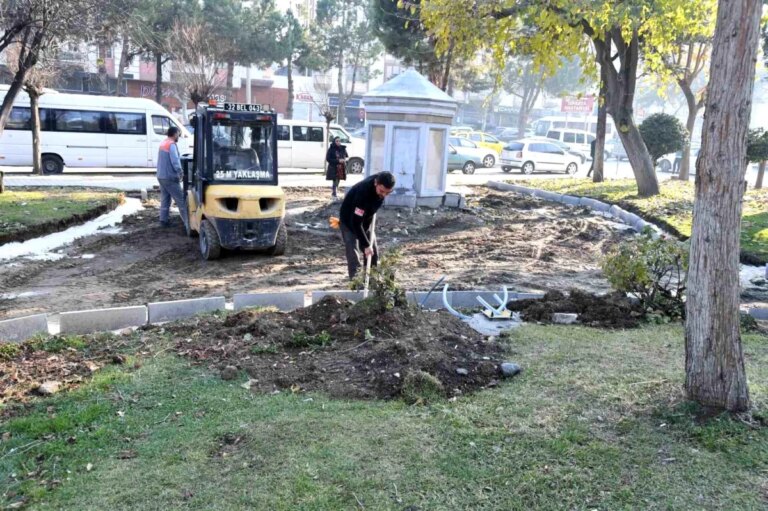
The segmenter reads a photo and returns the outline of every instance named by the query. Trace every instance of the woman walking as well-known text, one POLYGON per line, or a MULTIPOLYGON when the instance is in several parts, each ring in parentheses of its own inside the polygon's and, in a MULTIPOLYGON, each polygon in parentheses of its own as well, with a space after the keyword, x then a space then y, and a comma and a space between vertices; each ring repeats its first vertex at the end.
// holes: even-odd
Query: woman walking
POLYGON ((327 152, 326 161, 328 164, 326 172, 326 179, 332 181, 332 198, 336 200, 339 181, 346 180, 346 162, 348 155, 345 145, 342 145, 339 137, 335 137, 327 152))

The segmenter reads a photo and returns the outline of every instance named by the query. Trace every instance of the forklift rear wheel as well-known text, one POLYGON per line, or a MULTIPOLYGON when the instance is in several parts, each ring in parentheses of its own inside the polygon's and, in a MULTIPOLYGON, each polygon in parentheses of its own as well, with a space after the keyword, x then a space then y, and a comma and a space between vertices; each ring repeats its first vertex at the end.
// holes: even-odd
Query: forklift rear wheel
POLYGON ((202 220, 199 236, 199 240, 202 257, 206 260, 211 260, 216 259, 220 256, 221 250, 220 240, 217 232, 213 225, 207 220, 202 220))
POLYGON ((277 233, 275 245, 267 250, 268 255, 279 256, 284 254, 287 246, 287 229, 284 223, 281 223, 277 233))

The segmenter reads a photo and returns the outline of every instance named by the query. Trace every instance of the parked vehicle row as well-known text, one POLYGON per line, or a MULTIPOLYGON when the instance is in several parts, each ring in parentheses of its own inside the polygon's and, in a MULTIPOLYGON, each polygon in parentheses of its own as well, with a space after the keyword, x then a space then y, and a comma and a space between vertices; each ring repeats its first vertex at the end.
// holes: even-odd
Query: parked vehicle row
MULTIPOLYGON (((69 94, 48 91, 40 99, 42 170, 48 174, 61 173, 65 167, 155 167, 158 148, 170 126, 180 128, 181 136, 178 144, 181 154, 191 152, 192 135, 186 126, 179 124, 166 109, 149 99, 138 98, 69 94)), ((302 121, 280 120, 277 129, 278 162, 281 167, 318 168, 323 167, 327 148, 326 141, 338 136, 346 146, 349 155, 348 173, 362 173, 364 168, 365 141, 353 137, 341 126, 331 123, 328 135, 325 123, 302 121)), ((12 166, 32 166, 31 110, 28 96, 20 91, 15 101, 5 129, 0 139, 0 164, 12 166)), ((0 85, 0 101, 9 87, 0 85)))

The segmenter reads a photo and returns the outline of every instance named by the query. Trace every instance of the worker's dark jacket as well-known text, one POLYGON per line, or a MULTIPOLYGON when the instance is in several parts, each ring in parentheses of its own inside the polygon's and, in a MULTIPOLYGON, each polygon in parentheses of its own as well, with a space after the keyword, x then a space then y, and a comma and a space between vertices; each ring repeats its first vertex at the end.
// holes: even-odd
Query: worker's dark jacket
POLYGON ((378 175, 372 175, 353 186, 346 193, 340 209, 340 222, 353 233, 359 242, 360 249, 368 248, 371 244, 371 236, 370 227, 376 213, 385 201, 376 194, 375 187, 375 180, 378 175))

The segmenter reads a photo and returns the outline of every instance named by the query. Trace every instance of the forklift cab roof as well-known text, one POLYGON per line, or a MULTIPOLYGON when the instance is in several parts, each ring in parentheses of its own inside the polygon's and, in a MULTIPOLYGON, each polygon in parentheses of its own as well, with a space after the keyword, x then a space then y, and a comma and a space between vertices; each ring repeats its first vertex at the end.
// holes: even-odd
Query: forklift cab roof
POLYGON ((198 106, 195 130, 195 166, 202 171, 202 178, 209 183, 226 184, 254 184, 277 185, 278 175, 276 132, 277 120, 276 115, 268 106, 228 103, 221 105, 198 106))

